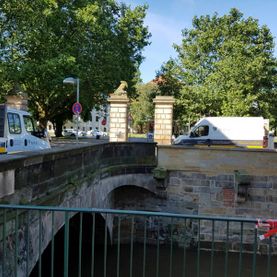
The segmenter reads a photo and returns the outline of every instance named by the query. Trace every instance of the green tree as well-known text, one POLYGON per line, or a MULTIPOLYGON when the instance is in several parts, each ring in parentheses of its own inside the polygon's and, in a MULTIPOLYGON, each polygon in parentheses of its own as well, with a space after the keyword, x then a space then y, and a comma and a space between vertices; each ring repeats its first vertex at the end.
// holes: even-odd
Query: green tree
POLYGON ((119 4, 113 0, 97 0, 93 1, 87 0, 78 1, 62 0, 36 0, 30 1, 2 0, 0 11, 0 34, 1 56, 0 63, 1 95, 14 91, 14 87, 19 85, 22 91, 28 92, 30 108, 38 119, 42 122, 51 121, 61 128, 63 122, 72 117, 71 106, 76 100, 76 89, 71 86, 62 84, 63 78, 70 76, 80 78, 80 101, 83 106, 83 117, 87 119, 92 108, 105 102, 108 94, 116 88, 122 79, 126 81, 132 89, 137 71, 142 59, 142 50, 148 43, 149 36, 148 29, 143 24, 147 6, 139 6, 133 9, 123 4, 119 4))
MULTIPOLYGON (((277 115, 270 97, 276 84, 276 59, 273 55, 274 47, 273 38, 267 26, 259 26, 258 21, 250 17, 245 19, 237 9, 232 9, 228 14, 221 17, 217 15, 194 17, 191 29, 185 29, 181 32, 183 37, 181 45, 174 45, 178 54, 177 58, 164 64, 159 74, 163 76, 164 83, 174 84, 173 94, 176 98, 177 113, 176 117, 184 123, 192 123, 203 116, 247 116, 251 115, 269 117, 273 123, 277 115)), ((163 85, 164 93, 171 93, 169 88, 163 85)))
POLYGON ((152 131, 151 128, 152 128, 151 124, 153 123, 154 117, 154 109, 153 98, 159 93, 157 84, 153 82, 148 82, 150 83, 144 84, 141 83, 137 85, 137 96, 131 103, 130 108, 130 112, 133 120, 132 125, 133 128, 137 130, 138 133, 144 133, 142 132, 152 131))

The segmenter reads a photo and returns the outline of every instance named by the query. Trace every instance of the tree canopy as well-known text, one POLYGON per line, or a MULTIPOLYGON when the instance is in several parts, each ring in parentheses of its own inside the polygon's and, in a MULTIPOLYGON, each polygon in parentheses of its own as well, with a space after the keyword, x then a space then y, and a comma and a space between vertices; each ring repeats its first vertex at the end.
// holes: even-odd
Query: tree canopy
POLYGON ((80 101, 84 110, 83 116, 89 115, 89 111, 96 105, 103 103, 110 92, 114 90, 122 80, 126 80, 131 88, 134 84, 139 66, 143 59, 142 50, 147 45, 150 34, 144 24, 144 19, 147 6, 138 6, 132 9, 124 4, 120 4, 113 0, 84 0, 78 1, 62 0, 2 0, 0 10, 0 96, 16 92, 16 88, 28 93, 30 108, 39 120, 44 121, 50 120, 60 126, 63 121, 72 117, 71 107, 76 98, 76 89, 69 85, 63 85, 63 79, 70 76, 80 78, 80 101))
POLYGON ((131 103, 130 110, 132 117, 132 126, 137 132, 142 133, 148 131, 152 131, 151 129, 153 128, 152 124, 154 119, 154 107, 153 100, 158 93, 159 93, 158 89, 158 85, 154 82, 150 82, 146 84, 141 83, 136 86, 137 96, 131 103))
POLYGON ((158 75, 163 77, 159 87, 163 94, 175 95, 177 103, 175 117, 184 123, 192 123, 201 117, 206 116, 263 116, 270 119, 273 125, 277 125, 276 100, 276 86, 277 82, 276 75, 276 59, 274 55, 274 41, 269 29, 265 26, 260 26, 257 20, 251 17, 244 18, 242 13, 233 8, 227 15, 219 16, 219 15, 194 17, 191 28, 182 30, 182 43, 174 47, 178 55, 176 59, 171 59, 163 65, 158 75))

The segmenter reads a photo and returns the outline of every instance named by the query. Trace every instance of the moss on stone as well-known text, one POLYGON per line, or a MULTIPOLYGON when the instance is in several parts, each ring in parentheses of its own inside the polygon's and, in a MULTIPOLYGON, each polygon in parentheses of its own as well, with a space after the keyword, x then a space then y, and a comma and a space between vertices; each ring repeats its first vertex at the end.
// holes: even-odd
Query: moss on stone
POLYGON ((153 177, 156 179, 162 180, 166 178, 167 176, 167 169, 163 167, 155 167, 157 168, 153 169, 153 177))

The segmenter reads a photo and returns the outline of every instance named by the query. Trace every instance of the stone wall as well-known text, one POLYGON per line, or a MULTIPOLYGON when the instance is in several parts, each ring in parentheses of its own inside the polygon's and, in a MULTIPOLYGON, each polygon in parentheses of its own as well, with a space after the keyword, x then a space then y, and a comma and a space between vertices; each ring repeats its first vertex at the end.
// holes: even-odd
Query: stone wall
POLYGON ((68 149, 52 149, 39 152, 17 154, 13 156, 7 155, 0 159, 0 175, 2 196, 1 199, 2 203, 26 204, 30 203, 35 204, 46 204, 51 195, 56 195, 59 190, 65 190, 64 186, 81 184, 87 178, 96 174, 106 174, 108 177, 115 169, 118 176, 120 173, 120 167, 125 165, 130 168, 134 167, 137 168, 140 166, 144 168, 148 166, 151 168, 156 165, 155 148, 155 143, 107 143, 99 145, 79 146, 68 149), (11 189, 7 188, 13 188, 13 193, 11 193, 11 189), (5 191, 9 191, 6 196, 5 191))
MULTIPOLYGON (((190 211, 190 213, 202 216, 209 216, 240 217, 254 220, 258 218, 264 219, 277 218, 277 155, 276 151, 221 149, 178 147, 174 147, 158 146, 158 165, 167 172, 167 206, 175 206, 176 211, 179 212, 178 207, 182 207, 181 209, 190 211)), ((233 249, 238 249, 240 228, 240 223, 232 223, 230 226, 230 243, 233 249)), ((254 223, 249 224, 245 224, 244 242, 253 245, 255 234, 254 223)), ((211 240, 212 229, 211 222, 202 223, 200 232, 203 240, 207 241, 211 240)), ((221 242, 227 227, 225 223, 217 222, 215 229, 216 239, 221 242)), ((267 241, 260 242, 260 251, 267 254, 268 248, 267 241)), ((265 229, 258 230, 258 234, 263 234, 265 229)), ((275 241, 273 244, 274 253, 277 249, 275 241)))

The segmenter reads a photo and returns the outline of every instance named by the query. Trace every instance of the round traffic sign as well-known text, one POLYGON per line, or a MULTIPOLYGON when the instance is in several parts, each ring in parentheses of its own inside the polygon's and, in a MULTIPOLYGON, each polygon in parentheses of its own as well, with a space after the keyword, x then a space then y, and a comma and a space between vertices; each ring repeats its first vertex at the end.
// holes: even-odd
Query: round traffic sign
POLYGON ((106 119, 103 119, 101 123, 102 123, 103 126, 106 125, 106 119))
POLYGON ((75 102, 72 107, 72 111, 73 113, 78 115, 79 114, 82 112, 82 107, 80 103, 79 102, 75 102))

